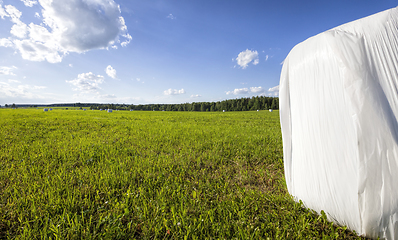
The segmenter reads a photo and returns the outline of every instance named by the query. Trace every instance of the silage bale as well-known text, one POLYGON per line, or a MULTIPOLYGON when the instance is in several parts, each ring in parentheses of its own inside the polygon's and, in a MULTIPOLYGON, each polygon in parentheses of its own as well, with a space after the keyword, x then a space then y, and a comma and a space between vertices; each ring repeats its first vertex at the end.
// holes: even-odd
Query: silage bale
POLYGON ((398 178, 398 88, 398 8, 394 8, 334 28, 307 39, 294 47, 284 61, 279 86, 279 109, 282 133, 285 176, 288 191, 296 201, 300 201, 307 207, 319 213, 323 211, 330 220, 339 225, 344 225, 364 237, 378 239, 398 239, 398 190, 397 186, 398 178))

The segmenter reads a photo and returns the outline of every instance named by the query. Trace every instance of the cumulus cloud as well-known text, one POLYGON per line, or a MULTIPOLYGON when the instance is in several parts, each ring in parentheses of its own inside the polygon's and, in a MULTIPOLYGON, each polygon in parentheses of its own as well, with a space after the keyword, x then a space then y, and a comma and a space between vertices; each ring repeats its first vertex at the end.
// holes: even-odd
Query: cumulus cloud
POLYGON ((72 90, 76 92, 73 96, 75 101, 86 102, 108 102, 106 103, 113 102, 124 102, 126 103, 135 101, 141 98, 129 97, 121 97, 111 93, 107 92, 106 93, 106 89, 102 89, 101 86, 105 81, 105 77, 101 75, 97 75, 91 72, 87 72, 89 73, 84 73, 78 74, 77 78, 70 80, 65 81, 72 85, 72 90))
POLYGON ((11 83, 20 83, 20 81, 11 79, 8 79, 8 82, 11 83))
POLYGON ((35 0, 21 0, 24 4, 25 6, 32 7, 36 4, 39 3, 35 0))
POLYGON ((249 92, 248 88, 241 88, 239 89, 234 89, 233 91, 229 91, 225 93, 228 95, 232 95, 231 94, 235 95, 240 94, 247 94, 249 92))
POLYGON ((10 17, 12 22, 16 23, 21 20, 18 19, 21 17, 22 13, 15 7, 11 5, 6 5, 5 7, 6 15, 4 16, 10 17))
POLYGON ((10 33, 15 36, 22 39, 26 37, 28 33, 28 26, 25 24, 21 22, 14 24, 11 29, 10 33))
POLYGON ((226 94, 229 95, 236 95, 241 94, 256 93, 254 94, 264 93, 265 91, 265 89, 263 87, 260 86, 258 87, 243 88, 235 89, 232 91, 227 91, 226 94))
POLYGON ((131 35, 129 34, 124 34, 126 35, 121 35, 127 39, 123 42, 121 44, 122 47, 126 47, 130 42, 132 39, 131 35))
POLYGON ((107 75, 114 79, 115 79, 117 78, 116 71, 111 65, 108 65, 105 70, 107 75))
POLYGON ((89 73, 84 73, 78 74, 78 78, 69 81, 67 80, 66 82, 71 84, 75 86, 74 91, 79 91, 85 93, 98 93, 98 89, 102 89, 98 86, 104 82, 104 77, 100 75, 96 75, 91 72, 87 72, 89 73))
POLYGON ((258 87, 250 87, 250 91, 253 93, 261 93, 265 92, 265 89, 260 86, 258 87))
POLYGON ((124 19, 121 15, 120 7, 112 0, 82 0, 64 1, 42 0, 37 1, 31 0, 22 0, 26 6, 32 6, 38 3, 41 7, 41 17, 38 13, 34 15, 43 21, 39 25, 32 23, 27 24, 21 21, 21 13, 18 9, 11 5, 6 5, 3 9, 0 5, 0 17, 4 19, 7 17, 14 23, 10 31, 12 37, 0 39, 0 46, 7 47, 12 47, 19 51, 22 57, 27 60, 36 61, 61 62, 63 57, 70 52, 82 53, 94 49, 105 49, 114 46, 118 43, 122 46, 127 46, 132 38, 128 33, 124 19))
POLYGON ((276 86, 268 89, 269 94, 267 95, 272 96, 273 96, 277 97, 279 94, 279 85, 276 86))
POLYGON ((17 69, 17 67, 13 66, 12 67, 0 66, 0 75, 7 75, 14 76, 17 74, 13 73, 13 70, 17 69))
POLYGON ((0 16, 2 19, 6 19, 4 18, 9 16, 6 12, 4 8, 3 8, 1 4, 2 3, 0 0, 0 16))
POLYGON ((240 52, 238 56, 235 60, 236 60, 238 65, 243 69, 247 68, 249 63, 252 62, 253 65, 257 65, 259 63, 258 52, 256 51, 252 51, 247 49, 247 50, 240 52))
POLYGON ((115 99, 118 97, 113 94, 102 94, 104 95, 100 95, 99 98, 106 99, 115 99))
POLYGON ((14 40, 13 44, 15 45, 15 46, 20 52, 23 59, 34 61, 42 61, 46 60, 51 63, 55 63, 63 61, 62 60, 63 55, 60 55, 58 51, 54 51, 54 49, 44 43, 27 40, 14 40))
POLYGON ((44 86, 38 86, 24 85, 22 84, 15 86, 8 84, 10 83, 0 82, 0 96, 4 98, 5 97, 21 98, 26 99, 40 99, 45 97, 42 97, 42 94, 38 94, 35 90, 39 90, 47 88, 44 86))
POLYGON ((197 94, 196 95, 192 95, 189 97, 193 98, 197 98, 202 97, 201 95, 197 94))
POLYGON ((169 89, 164 91, 164 94, 167 95, 175 95, 184 94, 185 92, 185 90, 183 89, 178 90, 176 89, 170 89, 172 88, 169 89))
POLYGON ((0 40, 0 46, 5 47, 12 47, 15 45, 8 39, 3 38, 1 39, 0 40))
POLYGON ((272 92, 279 91, 279 85, 276 86, 268 89, 269 92, 272 92))

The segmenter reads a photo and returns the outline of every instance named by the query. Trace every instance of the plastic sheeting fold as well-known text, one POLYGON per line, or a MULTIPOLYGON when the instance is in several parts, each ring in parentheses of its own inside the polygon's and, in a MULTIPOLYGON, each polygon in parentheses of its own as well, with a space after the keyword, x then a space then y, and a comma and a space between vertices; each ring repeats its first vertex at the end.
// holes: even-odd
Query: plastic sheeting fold
POLYGON ((337 27, 310 38, 294 47, 288 55, 283 64, 280 81, 280 115, 282 131, 285 175, 289 193, 297 200, 302 200, 305 206, 319 212, 324 211, 330 220, 340 225, 344 225, 364 236, 374 238, 398 239, 398 55, 398 8, 394 8, 337 27))

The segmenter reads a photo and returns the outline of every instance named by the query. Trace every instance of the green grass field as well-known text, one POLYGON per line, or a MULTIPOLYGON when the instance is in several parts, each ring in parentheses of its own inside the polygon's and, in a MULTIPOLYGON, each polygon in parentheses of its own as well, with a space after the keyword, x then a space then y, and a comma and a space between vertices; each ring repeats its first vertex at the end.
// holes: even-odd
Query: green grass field
POLYGON ((356 239, 355 234, 327 222, 325 216, 319 216, 303 208, 301 204, 294 202, 287 192, 284 179, 282 143, 278 111, 242 112, 161 112, 121 111, 110 113, 103 111, 83 111, 55 109, 46 113, 41 109, 0 109, 0 239, 233 239, 356 239))

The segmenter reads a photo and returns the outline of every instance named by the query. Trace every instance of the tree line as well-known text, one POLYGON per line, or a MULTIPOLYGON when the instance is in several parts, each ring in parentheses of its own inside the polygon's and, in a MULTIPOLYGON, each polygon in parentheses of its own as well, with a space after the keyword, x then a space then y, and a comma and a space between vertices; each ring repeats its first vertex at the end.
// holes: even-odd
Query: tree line
POLYGON ((209 111, 209 112, 218 111, 241 111, 258 110, 279 109, 279 98, 275 97, 255 96, 256 97, 246 98, 232 99, 215 102, 197 102, 177 104, 141 104, 137 105, 131 104, 110 104, 88 103, 71 103, 51 104, 47 105, 43 104, 36 105, 36 104, 13 104, 11 105, 5 104, 5 108, 32 107, 67 107, 83 109, 84 108, 88 108, 96 110, 103 109, 126 110, 163 111, 200 111, 204 112, 209 111))
MULTIPOLYGON (((197 102, 177 104, 141 104, 137 105, 131 104, 132 105, 124 104, 91 104, 89 109, 93 109, 97 110, 102 109, 127 110, 163 111, 200 111, 204 112, 209 111, 211 112, 216 111, 241 111, 258 110, 279 109, 279 98, 274 97, 255 96, 257 97, 246 98, 232 99, 215 102, 197 102)), ((78 103, 80 104, 75 104, 75 106, 84 107, 88 107, 87 105, 78 103)))

